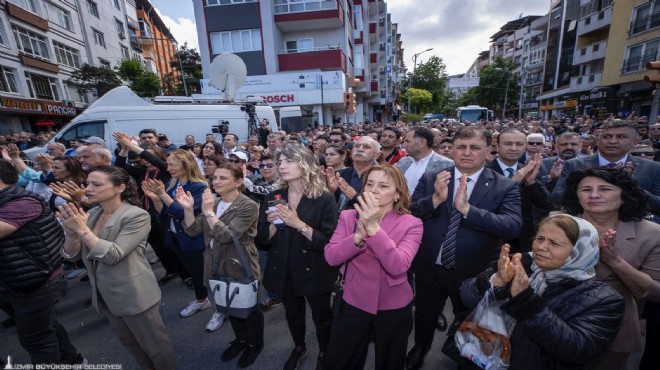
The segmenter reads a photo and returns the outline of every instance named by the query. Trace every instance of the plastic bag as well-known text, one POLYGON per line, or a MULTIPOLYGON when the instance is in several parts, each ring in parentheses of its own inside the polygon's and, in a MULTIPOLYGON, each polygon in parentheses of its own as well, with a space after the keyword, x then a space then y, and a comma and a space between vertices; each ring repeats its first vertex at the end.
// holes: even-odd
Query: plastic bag
POLYGON ((510 363, 511 346, 507 331, 503 312, 494 296, 492 289, 489 289, 477 306, 466 318, 460 326, 455 335, 456 344, 462 356, 468 359, 482 369, 491 370, 507 369, 510 363))

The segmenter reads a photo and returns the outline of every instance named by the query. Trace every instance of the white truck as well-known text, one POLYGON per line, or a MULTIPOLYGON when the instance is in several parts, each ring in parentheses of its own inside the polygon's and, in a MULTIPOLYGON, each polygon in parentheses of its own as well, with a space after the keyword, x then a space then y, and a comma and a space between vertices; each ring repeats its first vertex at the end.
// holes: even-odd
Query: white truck
POLYGON ((466 122, 466 121, 474 123, 482 119, 487 121, 491 121, 494 116, 492 111, 487 108, 476 105, 469 105, 467 106, 459 107, 456 111, 456 117, 459 122, 466 122))
MULTIPOLYGON (((194 135, 196 142, 204 142, 206 134, 214 132, 217 141, 222 141, 221 133, 232 133, 238 136, 239 144, 246 141, 250 132, 250 120, 258 126, 261 119, 268 119, 272 132, 277 132, 276 117, 272 108, 254 100, 214 101, 200 98, 172 97, 160 97, 151 103, 138 96, 127 87, 121 86, 112 90, 90 105, 84 112, 77 116, 50 140, 65 143, 72 139, 96 136, 104 139, 109 149, 113 150, 117 146, 111 134, 117 131, 137 136, 140 130, 153 127, 159 134, 166 134, 171 142, 178 146, 184 144, 185 135, 194 135)), ((29 157, 45 152, 46 146, 26 150, 29 157)))

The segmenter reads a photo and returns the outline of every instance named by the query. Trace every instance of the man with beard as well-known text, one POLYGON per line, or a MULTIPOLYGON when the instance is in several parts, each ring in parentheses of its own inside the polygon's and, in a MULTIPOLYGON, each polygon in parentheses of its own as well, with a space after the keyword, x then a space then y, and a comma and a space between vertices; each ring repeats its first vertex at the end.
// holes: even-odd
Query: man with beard
POLYGON ((379 136, 379 142, 383 153, 384 159, 388 164, 393 165, 397 164, 398 161, 406 156, 406 152, 399 147, 401 135, 400 131, 394 127, 385 127, 379 136))
POLYGON ((352 151, 353 166, 344 169, 336 172, 329 166, 325 172, 330 193, 334 191, 337 202, 338 213, 345 209, 351 209, 361 191, 362 181, 362 177, 365 171, 370 167, 377 164, 376 160, 380 153, 381 148, 379 143, 374 139, 368 136, 362 136, 354 145, 352 151))
POLYGON ((574 132, 565 132, 557 137, 556 146, 557 152, 557 156, 543 159, 541 165, 539 175, 539 179, 546 187, 550 192, 555 188, 556 181, 561 173, 564 163, 569 160, 575 158, 578 154, 582 146, 580 135, 574 132))
POLYGON ((413 194, 421 177, 425 174, 434 174, 453 165, 453 161, 438 154, 433 151, 432 147, 434 140, 434 135, 427 127, 417 126, 408 131, 404 137, 403 146, 406 150, 409 156, 400 160, 397 166, 404 175, 411 195, 413 194))

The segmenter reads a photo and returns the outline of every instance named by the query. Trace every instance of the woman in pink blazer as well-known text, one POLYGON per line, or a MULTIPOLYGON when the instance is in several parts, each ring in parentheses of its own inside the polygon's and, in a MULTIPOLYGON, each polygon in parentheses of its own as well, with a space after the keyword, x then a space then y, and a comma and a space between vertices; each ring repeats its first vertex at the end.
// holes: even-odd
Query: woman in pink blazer
POLYGON ((413 297, 412 289, 407 279, 407 272, 420 245, 423 228, 421 220, 409 214, 410 197, 404 176, 397 168, 387 165, 372 167, 365 172, 361 195, 355 209, 342 212, 336 230, 324 251, 327 262, 333 266, 340 266, 340 273, 345 274, 344 293, 339 314, 333 321, 325 364, 327 369, 363 369, 372 331, 375 339, 375 369, 404 369, 406 349, 413 322, 411 304, 413 297))

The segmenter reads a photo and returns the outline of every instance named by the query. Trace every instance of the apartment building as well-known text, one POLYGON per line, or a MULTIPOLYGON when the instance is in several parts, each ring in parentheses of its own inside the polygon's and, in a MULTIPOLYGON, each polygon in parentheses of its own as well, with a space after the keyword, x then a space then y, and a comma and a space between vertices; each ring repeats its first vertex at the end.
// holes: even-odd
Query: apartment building
POLYGON ((522 106, 520 107, 521 113, 521 117, 539 117, 539 103, 537 99, 541 92, 546 51, 546 47, 548 20, 549 16, 545 15, 537 18, 529 24, 523 36, 523 51, 521 63, 521 100, 522 106))
POLYGON ((402 42, 396 26, 392 24, 384 1, 342 0, 307 0, 297 1, 279 0, 265 1, 193 0, 194 4, 203 73, 202 89, 204 93, 220 93, 209 81, 211 61, 222 52, 231 52, 239 56, 246 64, 248 75, 246 82, 237 92, 237 97, 259 96, 276 108, 284 106, 300 106, 306 123, 311 124, 321 123, 377 121, 390 119, 398 114, 398 73, 402 72, 402 42), (345 93, 355 94, 356 104, 346 104, 345 93))
POLYGON ((135 46, 141 47, 142 56, 144 60, 144 64, 147 71, 157 74, 162 81, 165 76, 175 71, 170 66, 172 59, 176 56, 177 50, 176 41, 170 31, 158 15, 149 0, 135 0, 136 12, 138 25, 137 32, 130 34, 135 46))

